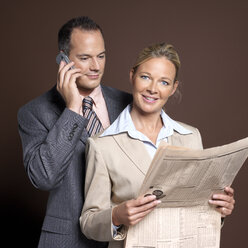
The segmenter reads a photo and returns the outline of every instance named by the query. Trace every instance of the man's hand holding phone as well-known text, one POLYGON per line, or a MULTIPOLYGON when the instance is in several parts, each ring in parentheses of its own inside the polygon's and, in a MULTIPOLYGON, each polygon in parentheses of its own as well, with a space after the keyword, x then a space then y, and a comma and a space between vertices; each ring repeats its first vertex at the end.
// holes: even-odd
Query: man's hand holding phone
POLYGON ((59 63, 59 68, 57 78, 57 89, 58 91, 62 96, 66 104, 66 107, 75 112, 79 114, 82 112, 82 97, 81 97, 78 89, 76 83, 76 79, 81 76, 82 76, 81 70, 73 67, 74 66, 74 62, 69 62, 68 64, 63 60, 59 63))

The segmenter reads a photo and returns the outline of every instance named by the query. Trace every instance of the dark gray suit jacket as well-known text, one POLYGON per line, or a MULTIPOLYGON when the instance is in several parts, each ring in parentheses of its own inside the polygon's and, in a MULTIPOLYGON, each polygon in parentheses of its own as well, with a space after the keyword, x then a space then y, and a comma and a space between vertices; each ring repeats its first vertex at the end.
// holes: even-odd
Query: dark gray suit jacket
MULTIPOLYGON (((85 146, 88 135, 85 129, 88 121, 86 119, 65 107, 65 103, 55 87, 49 91, 20 108, 18 115, 19 131, 22 141, 24 166, 30 180, 34 186, 40 189, 50 191, 45 218, 43 224, 39 244, 39 248, 72 248, 105 247, 106 243, 99 243, 88 239, 80 232, 79 219, 83 205, 84 199, 85 155, 85 146)), ((102 91, 107 107, 111 124, 115 120, 120 113, 132 99, 130 94, 108 87, 102 85, 102 91)))

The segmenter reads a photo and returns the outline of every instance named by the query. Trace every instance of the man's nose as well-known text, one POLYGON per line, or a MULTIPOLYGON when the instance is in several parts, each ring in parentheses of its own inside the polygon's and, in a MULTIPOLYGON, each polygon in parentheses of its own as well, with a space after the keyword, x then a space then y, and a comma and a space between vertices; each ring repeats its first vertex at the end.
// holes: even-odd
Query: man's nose
POLYGON ((96 58, 92 58, 91 60, 90 69, 93 70, 97 70, 97 72, 100 68, 100 65, 97 59, 96 58))

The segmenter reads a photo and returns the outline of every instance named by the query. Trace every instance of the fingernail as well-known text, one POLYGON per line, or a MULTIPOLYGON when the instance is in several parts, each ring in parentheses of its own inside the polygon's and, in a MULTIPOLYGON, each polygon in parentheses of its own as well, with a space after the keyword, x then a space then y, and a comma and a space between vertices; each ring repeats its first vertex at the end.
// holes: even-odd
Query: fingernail
POLYGON ((151 194, 145 194, 144 197, 147 197, 153 195, 151 194))

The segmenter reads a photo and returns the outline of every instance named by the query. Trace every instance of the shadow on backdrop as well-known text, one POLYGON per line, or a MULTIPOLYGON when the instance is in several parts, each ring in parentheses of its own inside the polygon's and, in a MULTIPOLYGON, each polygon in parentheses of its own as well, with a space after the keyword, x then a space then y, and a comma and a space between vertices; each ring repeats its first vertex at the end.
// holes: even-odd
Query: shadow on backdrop
MULTIPOLYGON (((173 118, 198 127, 201 132, 205 147, 217 146, 234 141, 248 136, 248 130, 247 95, 248 87, 246 74, 247 70, 248 45, 248 2, 239 0, 201 1, 167 1, 159 0, 151 2, 147 0, 139 1, 96 1, 92 2, 80 1, 71 1, 69 5, 67 1, 37 1, 18 1, 4 2, 1 7, 0 23, 2 32, 1 43, 3 57, 1 61, 1 108, 2 112, 1 125, 1 155, 2 159, 0 187, 1 191, 2 235, 8 243, 7 247, 21 246, 26 247, 37 247, 42 222, 45 212, 47 193, 35 189, 27 179, 22 161, 22 154, 20 140, 17 130, 16 114, 20 106, 52 87, 56 83, 57 66, 55 62, 55 57, 57 53, 57 32, 61 25, 73 17, 81 15, 88 15, 101 25, 104 31, 107 53, 107 63, 103 82, 107 85, 130 91, 128 75, 138 51, 149 44, 161 41, 172 43, 177 49, 181 58, 182 66, 180 74, 183 96, 181 104, 169 104, 168 113, 173 118)), ((222 232, 221 247, 229 248, 234 247, 243 247, 246 242, 246 229, 248 204, 246 190, 247 186, 248 165, 247 161, 234 182, 236 207, 231 217, 227 218, 222 232)))

